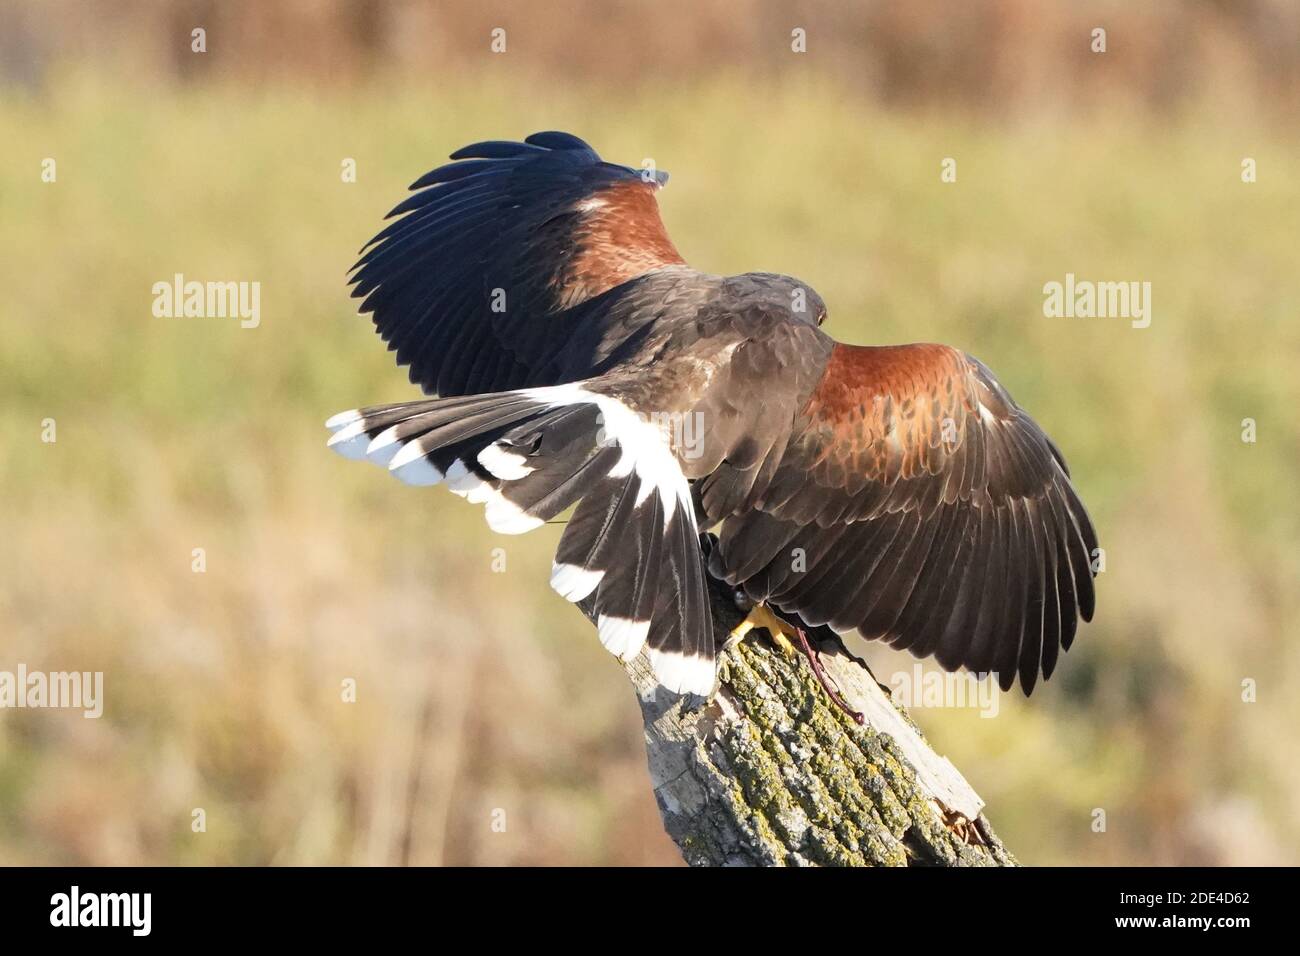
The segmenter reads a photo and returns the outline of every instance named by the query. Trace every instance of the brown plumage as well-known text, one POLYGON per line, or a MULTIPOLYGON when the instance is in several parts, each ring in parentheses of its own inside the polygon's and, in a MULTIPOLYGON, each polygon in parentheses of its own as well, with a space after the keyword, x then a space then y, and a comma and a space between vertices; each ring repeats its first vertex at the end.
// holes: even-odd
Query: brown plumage
POLYGON ((617 183, 591 199, 591 210, 579 215, 576 227, 571 230, 574 251, 561 273, 559 285, 563 292, 562 301, 573 304, 592 298, 621 284, 656 269, 686 263, 666 234, 653 193, 660 187, 658 181, 631 180, 617 183))
POLYGON ((604 162, 583 141, 564 133, 541 133, 523 143, 493 142, 466 147, 413 186, 420 191, 392 211, 401 217, 368 244, 352 278, 355 294, 414 381, 440 398, 342 413, 331 420, 333 447, 352 457, 370 457, 414 484, 441 483, 488 506, 489 523, 510 534, 529 529, 577 504, 560 542, 552 584, 565 598, 592 600, 604 644, 623 658, 647 648, 656 673, 671 690, 708 692, 718 638, 709 629, 700 533, 717 531, 708 570, 793 622, 859 631, 950 667, 996 672, 1004 689, 1018 680, 1026 693, 1051 672, 1094 606, 1092 562, 1097 539, 1059 451, 981 363, 956 349, 931 344, 867 347, 838 344, 820 328, 828 312, 818 294, 793 278, 763 272, 722 278, 689 268, 666 235, 654 194, 667 178, 604 162))

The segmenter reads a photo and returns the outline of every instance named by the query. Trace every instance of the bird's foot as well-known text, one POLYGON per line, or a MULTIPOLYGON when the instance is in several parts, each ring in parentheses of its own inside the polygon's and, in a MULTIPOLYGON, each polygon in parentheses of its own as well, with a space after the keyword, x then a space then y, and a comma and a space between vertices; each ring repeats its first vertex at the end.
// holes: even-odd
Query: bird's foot
POLYGON ((755 628, 766 630, 772 641, 788 659, 798 652, 791 638, 797 639, 819 683, 833 703, 859 725, 865 724, 865 715, 852 709, 822 667, 819 652, 811 643, 802 629, 781 620, 766 605, 756 604, 750 608, 745 619, 732 630, 724 647, 732 647, 755 628))
POLYGON ((756 604, 750 610, 746 618, 731 631, 726 646, 733 646, 752 630, 757 628, 766 630, 774 644, 788 657, 794 657, 796 649, 790 638, 795 636, 795 629, 778 618, 764 604, 756 604))
POLYGON ((862 713, 851 708, 831 679, 825 672, 821 664, 819 652, 808 639, 802 628, 795 628, 794 631, 808 660, 820 684, 835 705, 850 717, 857 724, 862 726, 865 722, 865 717, 862 713))

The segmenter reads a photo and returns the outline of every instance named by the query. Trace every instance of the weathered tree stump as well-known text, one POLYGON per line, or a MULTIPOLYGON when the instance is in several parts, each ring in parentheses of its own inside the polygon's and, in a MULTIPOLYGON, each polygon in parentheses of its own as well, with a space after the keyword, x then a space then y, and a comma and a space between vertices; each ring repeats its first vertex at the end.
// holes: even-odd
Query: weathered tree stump
MULTIPOLYGON (((804 656, 788 657, 756 631, 724 655, 722 686, 712 702, 668 693, 657 684, 644 655, 625 665, 641 705, 651 781, 666 829, 690 865, 942 865, 1017 865, 982 815, 983 802, 949 760, 935 753, 905 711, 828 629, 807 635, 820 652, 822 665, 850 705, 866 717, 862 727, 829 700, 804 656)), ((742 617, 724 586, 713 581, 712 607, 716 632, 725 636, 742 617)))

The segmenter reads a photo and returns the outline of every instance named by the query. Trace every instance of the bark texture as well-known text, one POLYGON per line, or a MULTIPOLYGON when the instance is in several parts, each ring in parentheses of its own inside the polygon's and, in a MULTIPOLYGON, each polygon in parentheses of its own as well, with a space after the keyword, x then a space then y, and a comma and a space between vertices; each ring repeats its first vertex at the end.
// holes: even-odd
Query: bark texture
MULTIPOLYGON (((820 652, 822 664, 849 703, 866 717, 861 727, 830 701, 804 656, 788 657, 757 631, 724 654, 722 686, 712 702, 670 694, 658 686, 643 655, 625 666, 641 705, 651 780, 666 829, 690 865, 840 865, 844 866, 967 865, 1016 865, 1016 861, 997 838, 983 814, 983 802, 948 759, 934 752, 909 717, 829 630, 821 629, 808 635, 820 652)), ((725 588, 715 583, 712 599, 715 628, 724 636, 741 618, 725 588)))

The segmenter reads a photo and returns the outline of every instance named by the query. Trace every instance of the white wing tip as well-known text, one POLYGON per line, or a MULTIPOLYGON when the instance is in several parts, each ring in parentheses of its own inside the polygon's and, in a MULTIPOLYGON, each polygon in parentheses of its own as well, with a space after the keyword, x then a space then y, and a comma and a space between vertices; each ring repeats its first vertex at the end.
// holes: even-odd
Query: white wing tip
POLYGON ((436 485, 442 481, 444 476, 427 458, 417 442, 413 442, 404 446, 390 461, 388 467, 391 474, 408 484, 418 486, 436 485))
POLYGON ((628 661, 635 657, 644 645, 650 626, 650 620, 640 620, 600 614, 597 623, 599 639, 604 647, 621 660, 628 661))
POLYGON ((562 597, 571 602, 577 603, 590 595, 599 584, 604 575, 604 570, 589 570, 577 565, 556 562, 553 566, 550 582, 552 588, 562 597))
POLYGON ((526 533, 544 524, 544 520, 529 514, 512 503, 498 492, 488 499, 485 508, 485 517, 490 528, 498 533, 513 535, 526 533))
POLYGON ((366 449, 369 444, 370 440, 363 427, 364 423, 358 419, 351 423, 338 427, 327 441, 327 447, 344 457, 353 460, 360 460, 366 458, 366 449))
POLYGON ((715 659, 684 655, 679 653, 662 651, 650 648, 648 654, 651 667, 660 684, 670 691, 680 694, 692 694, 707 697, 713 693, 717 679, 715 659))
POLYGON ((361 420, 361 414, 359 409, 350 409, 337 413, 326 420, 325 427, 330 430, 334 431, 361 420))
POLYGON ((478 455, 478 462, 493 475, 502 480, 510 481, 522 479, 535 470, 526 464, 527 460, 523 455, 503 449, 499 443, 495 442, 482 449, 478 455))
POLYGON ((485 518, 490 528, 498 533, 514 535, 528 532, 543 524, 543 519, 530 515, 505 497, 500 490, 470 470, 462 459, 457 459, 448 467, 445 477, 448 489, 472 503, 485 504, 485 518))
POLYGON ((396 435, 397 426, 392 426, 377 434, 369 443, 365 451, 365 457, 376 464, 387 466, 401 449, 404 445, 396 435))

